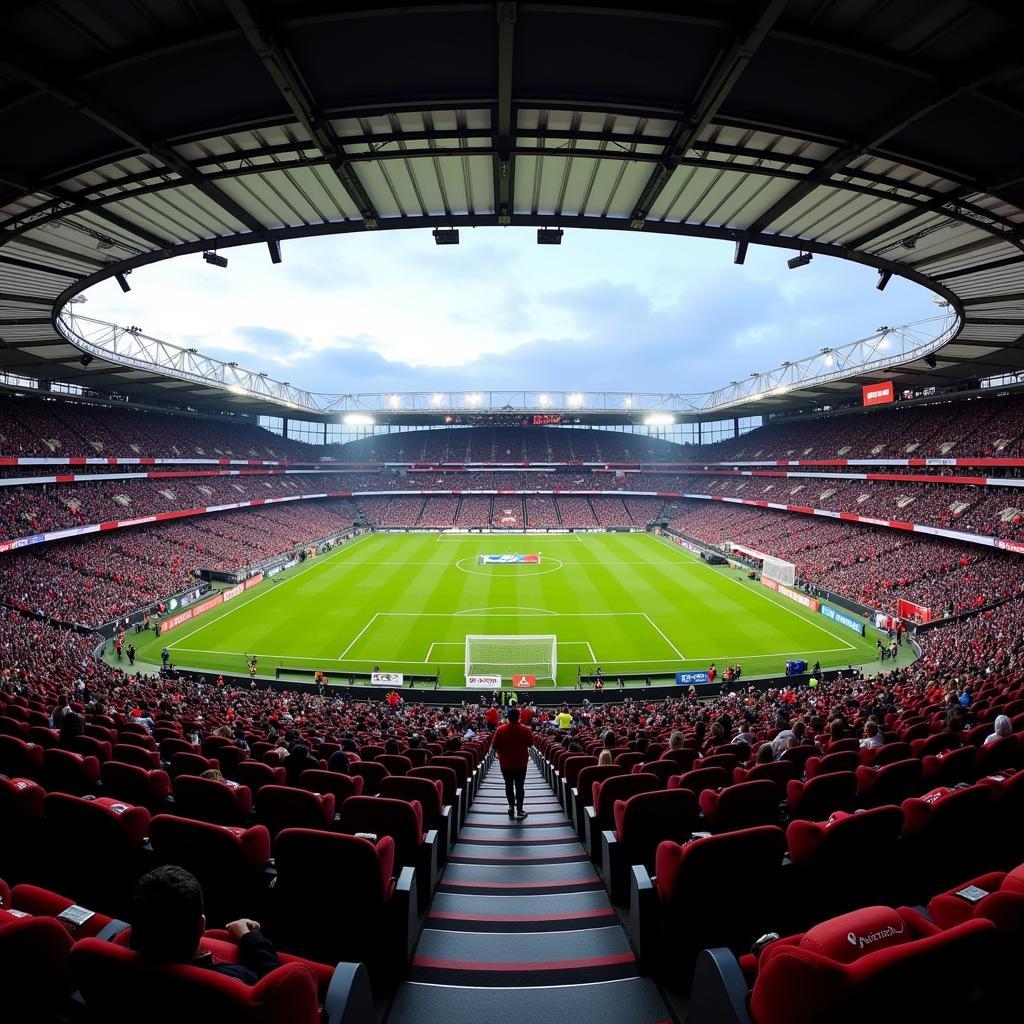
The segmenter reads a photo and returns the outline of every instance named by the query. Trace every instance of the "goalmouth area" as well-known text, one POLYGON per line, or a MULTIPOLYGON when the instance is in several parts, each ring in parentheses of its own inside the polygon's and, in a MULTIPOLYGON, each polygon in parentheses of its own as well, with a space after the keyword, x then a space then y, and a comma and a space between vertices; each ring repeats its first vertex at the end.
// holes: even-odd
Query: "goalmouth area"
POLYGON ((820 660, 823 669, 874 662, 876 633, 869 629, 864 637, 747 579, 745 571, 706 564, 679 546, 647 533, 559 535, 367 534, 293 569, 157 639, 147 633, 135 638, 141 663, 159 664, 161 647, 167 646, 175 666, 208 672, 244 673, 248 656, 258 657, 258 674, 272 677, 279 668, 336 673, 380 671, 438 675, 443 686, 464 686, 466 636, 554 635, 557 639, 557 686, 572 686, 599 665, 607 682, 619 675, 692 671, 741 663, 745 677, 783 673, 787 659, 820 660), (537 560, 481 559, 480 555, 537 554, 537 560))

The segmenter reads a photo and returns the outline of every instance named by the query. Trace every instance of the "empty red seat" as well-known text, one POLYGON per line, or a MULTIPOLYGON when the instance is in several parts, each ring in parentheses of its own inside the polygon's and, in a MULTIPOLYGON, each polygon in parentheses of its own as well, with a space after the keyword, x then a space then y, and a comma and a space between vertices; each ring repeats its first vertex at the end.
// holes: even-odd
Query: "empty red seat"
POLYGON ((766 779, 735 784, 718 792, 706 790, 700 794, 699 801, 708 829, 715 833, 725 832, 765 825, 777 824, 779 819, 779 796, 776 784, 766 779))
POLYGON ((882 766, 905 760, 913 756, 912 750, 909 744, 896 741, 877 747, 865 747, 860 749, 860 761, 862 765, 869 765, 882 766))
POLYGON ((926 786, 953 785, 962 782, 973 782, 976 777, 977 750, 974 746, 966 745, 936 754, 928 754, 922 758, 922 784, 926 786))
POLYGON ((36 781, 19 778, 5 778, 0 775, 0 826, 3 836, 0 846, 0 875, 15 878, 31 876, 53 851, 44 816, 45 790, 36 781))
POLYGON ((857 770, 858 788, 858 802, 863 806, 878 806, 899 803, 920 791, 921 786, 922 764, 918 759, 909 758, 880 766, 861 765, 857 770))
POLYGON ((786 843, 783 831, 775 825, 760 827, 694 839, 685 844, 663 841, 658 847, 655 860, 656 874, 652 882, 644 869, 634 869, 630 905, 630 936, 642 962, 652 969, 664 966, 676 976, 685 969, 699 950, 708 946, 736 946, 747 949, 751 941, 764 931, 764 922, 778 918, 780 881, 786 843))
POLYGON ((378 792, 380 781, 389 773, 384 765, 374 761, 360 761, 350 764, 352 775, 361 777, 364 783, 363 792, 368 795, 374 795, 378 792))
POLYGON ((229 920, 251 914, 260 904, 267 884, 266 869, 271 852, 270 833, 262 824, 246 828, 218 825, 169 814, 158 814, 150 822, 149 834, 155 856, 160 863, 183 866, 198 879, 203 889, 208 918, 212 924, 220 925, 229 920))
POLYGON ((286 771, 283 766, 272 767, 261 762, 253 760, 244 760, 237 765, 235 772, 235 779, 239 784, 247 786, 255 799, 258 799, 259 792, 265 785, 285 785, 286 771))
POLYGON ((103 794, 135 805, 144 806, 152 811, 166 804, 171 792, 171 784, 167 773, 159 769, 148 769, 117 761, 107 761, 101 767, 101 778, 103 794))
POLYGON ((844 771, 855 772, 860 763, 859 754, 855 751, 840 751, 828 753, 822 756, 811 756, 805 764, 805 773, 807 780, 820 775, 844 771))
MULTIPOLYGON (((0 880, 0 911, 6 911, 14 915, 26 915, 32 917, 48 917, 55 918, 72 906, 76 906, 75 901, 68 897, 34 885, 23 883, 15 886, 8 892, 4 883, 0 880)), ((86 920, 80 922, 61 919, 60 923, 74 939, 89 937, 100 934, 113 920, 110 916, 90 910, 90 908, 82 908, 90 911, 91 916, 86 920)))
POLYGON ((309 829, 286 829, 278 835, 274 847, 277 879, 271 894, 271 930, 282 947, 326 963, 347 960, 365 962, 374 976, 394 979, 408 964, 416 934, 415 872, 407 867, 394 882, 394 841, 385 835, 375 843, 360 837, 309 829), (316 907, 316 914, 309 914, 309 907, 316 907))
POLYGON ((1020 738, 1017 734, 997 739, 993 743, 977 748, 977 770, 979 775, 985 775, 1004 770, 1015 769, 1021 765, 1021 749, 1020 738))
POLYGON ((655 775, 658 779, 662 788, 668 788, 668 780, 678 772, 678 766, 669 761, 656 760, 634 765, 631 770, 633 774, 645 773, 655 775))
POLYGON ((882 896, 895 897, 902 885, 900 866, 900 836, 904 820, 902 810, 896 806, 884 806, 854 813, 835 812, 828 821, 795 820, 788 825, 786 836, 790 858, 799 869, 803 886, 803 902, 827 914, 841 912, 882 896))
POLYGON ((793 779, 787 785, 787 800, 790 817, 814 820, 824 820, 836 811, 854 811, 856 802, 857 790, 857 777, 855 771, 838 771, 811 777, 806 782, 793 779))
POLYGON ((180 775, 188 775, 199 776, 205 771, 213 769, 219 770, 219 762, 214 759, 209 759, 199 754, 179 752, 172 755, 169 767, 169 772, 173 780, 180 775))
POLYGON ((159 755, 163 761, 169 762, 172 756, 177 753, 197 753, 195 746, 182 738, 177 736, 172 736, 161 740, 159 744, 159 755))
POLYGON ((1019 955, 1024 944, 1024 864, 1008 872, 990 872, 956 884, 948 891, 934 896, 928 903, 928 913, 941 928, 948 929, 971 919, 984 918, 996 924, 1014 955, 1019 955), (981 891, 969 893, 969 899, 962 893, 972 889, 981 891))
POLYGON ((329 829, 334 821, 335 799, 333 793, 316 793, 288 786, 269 785, 262 788, 256 803, 256 820, 267 826, 272 837, 285 828, 329 829))
POLYGON ((406 776, 391 775, 382 780, 379 796, 411 802, 416 801, 422 809, 424 830, 437 830, 439 835, 438 850, 439 864, 446 860, 447 849, 452 839, 451 832, 451 809, 446 813, 443 795, 443 785, 440 781, 406 776))
POLYGON ((389 775, 405 775, 413 768, 413 763, 409 758, 402 755, 392 754, 382 754, 375 758, 376 762, 384 766, 389 775))
MULTIPOLYGON (((994 980, 996 939, 995 928, 989 922, 973 921, 944 932, 913 911, 872 905, 824 922, 802 934, 784 938, 765 946, 756 962, 756 974, 749 996, 749 1017, 757 1024, 819 1024, 825 1020, 839 1024, 872 1019, 936 1021, 973 1020, 972 1005, 978 988, 983 990, 994 980)), ((729 1024, 729 1018, 718 1017, 722 1024, 729 1024)))
POLYGON ((668 788, 673 789, 680 788, 687 789, 699 797, 706 790, 716 790, 727 786, 729 782, 729 773, 723 767, 713 767, 709 768, 698 768, 669 778, 668 788))
POLYGON ((179 775, 174 781, 175 814, 221 825, 241 825, 252 813, 252 794, 246 786, 188 775, 179 775))
POLYGON ((320 769, 308 769, 301 774, 299 787, 313 792, 332 793, 335 797, 335 811, 339 810, 344 801, 354 796, 362 795, 364 783, 364 779, 360 776, 351 776, 331 771, 320 769))
POLYGON ((8 735, 0 735, 0 773, 12 777, 19 777, 40 780, 43 776, 43 762, 44 748, 38 745, 29 743, 19 737, 8 735))
POLYGON ((679 769, 675 774, 682 774, 686 771, 690 770, 699 756, 699 752, 696 749, 684 748, 674 750, 670 749, 665 751, 661 754, 660 759, 670 761, 678 765, 679 769))
POLYGON ((592 807, 586 808, 586 846, 593 860, 598 861, 601 855, 601 832, 614 828, 614 809, 617 802, 641 793, 651 792, 660 789, 660 783, 656 775, 644 773, 630 773, 610 777, 593 783, 592 788, 592 807))
POLYGON ((786 784, 791 780, 797 777, 797 767, 787 760, 754 765, 748 768, 738 767, 733 771, 732 780, 735 783, 765 779, 772 782, 776 785, 779 800, 784 799, 786 792, 786 784))
POLYGON ((132 764, 149 770, 161 768, 160 756, 157 752, 133 745, 120 743, 113 746, 111 755, 112 759, 123 763, 132 764))
POLYGON ((104 741, 87 735, 81 734, 73 738, 70 742, 69 749, 80 754, 96 757, 101 764, 110 759, 112 752, 112 744, 108 741, 104 741))
POLYGON ((716 753, 702 758, 697 767, 704 768, 708 768, 719 767, 723 768, 731 775, 732 771, 739 765, 739 758, 734 754, 729 753, 721 754, 716 753))
POLYGON ((57 1020, 73 992, 68 963, 73 941, 67 930, 52 917, 21 916, 0 909, 0 988, 4 1018, 13 1022, 48 1021, 57 1020))
POLYGON ((100 763, 97 758, 57 748, 50 748, 44 752, 43 765, 43 779, 46 789, 50 792, 58 792, 81 796, 96 793, 100 775, 100 763))
POLYGON ((44 804, 46 817, 58 851, 66 851, 66 855, 54 857, 58 883, 54 887, 81 902, 115 916, 125 916, 131 888, 145 868, 144 842, 148 832, 150 817, 148 810, 106 797, 89 800, 59 792, 47 794, 44 804))
POLYGON ((628 898, 629 868, 635 864, 643 864, 649 872, 654 872, 656 851, 662 840, 683 843, 690 839, 699 817, 699 805, 693 793, 685 789, 645 791, 625 799, 616 800, 613 807, 614 831, 606 830, 602 835, 602 866, 605 882, 614 903, 621 903, 628 898))

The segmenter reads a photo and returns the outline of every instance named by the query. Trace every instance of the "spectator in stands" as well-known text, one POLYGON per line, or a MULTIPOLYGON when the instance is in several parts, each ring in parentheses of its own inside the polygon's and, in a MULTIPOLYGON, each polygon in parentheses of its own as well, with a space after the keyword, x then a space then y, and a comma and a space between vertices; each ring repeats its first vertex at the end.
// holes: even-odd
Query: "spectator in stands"
POLYGON ((610 750, 604 748, 600 753, 598 759, 598 765, 601 766, 613 764, 613 756, 610 750))
POLYGON ((223 774, 217 769, 210 768, 202 772, 199 777, 210 781, 221 782, 225 781, 223 774))
POLYGON ((65 747, 69 747, 73 739, 78 736, 83 734, 84 728, 83 721, 81 717, 69 708, 61 719, 59 729, 59 741, 61 746, 65 747))
POLYGON ((758 749, 755 759, 755 764, 763 764, 772 763, 775 759, 774 749, 772 743, 763 743, 758 749))
POLYGON ((321 768, 320 762, 309 754, 309 749, 305 744, 296 743, 285 757, 282 763, 286 770, 287 785, 297 787, 302 773, 307 770, 321 768))
POLYGON ((328 761, 328 770, 347 775, 351 773, 351 764, 348 754, 343 748, 332 753, 328 761))
POLYGON ((684 747, 684 735, 681 730, 676 729, 670 734, 669 741, 669 750, 682 750, 684 747))
POLYGON ((986 746, 995 743, 1000 739, 1013 735, 1013 729, 1011 719, 1005 713, 997 716, 994 722, 994 731, 985 738, 984 745, 986 746))
POLYGON ((878 724, 874 719, 870 719, 864 724, 863 736, 860 741, 859 745, 861 749, 867 749, 880 747, 884 745, 884 738, 880 733, 878 724))
POLYGON ((181 963, 206 968, 251 985, 281 965, 273 946, 261 932, 259 923, 250 919, 240 919, 227 924, 226 929, 238 946, 239 964, 215 962, 211 954, 200 951, 199 944, 206 927, 202 889, 194 876, 182 868, 168 864, 154 869, 140 879, 134 890, 131 939, 131 947, 145 959, 164 964, 181 963))
POLYGON ((509 818, 523 821, 528 815, 524 808, 525 790, 525 779, 528 762, 528 749, 533 746, 533 735, 530 729, 520 723, 520 713, 518 707, 512 705, 507 712, 506 721, 494 734, 493 747, 496 751, 505 784, 509 818))
POLYGON ((70 713, 69 698, 66 694, 61 694, 58 698, 53 711, 50 716, 50 728, 59 728, 63 718, 66 714, 70 713))

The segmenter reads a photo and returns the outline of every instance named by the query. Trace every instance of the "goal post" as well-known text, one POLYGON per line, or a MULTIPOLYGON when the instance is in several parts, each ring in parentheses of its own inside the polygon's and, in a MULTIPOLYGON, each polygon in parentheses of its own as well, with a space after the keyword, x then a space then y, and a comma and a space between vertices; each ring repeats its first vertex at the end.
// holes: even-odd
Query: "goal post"
POLYGON ((762 570, 762 576, 788 586, 795 585, 796 568, 795 564, 766 554, 763 559, 762 570))
POLYGON ((514 674, 532 675, 539 679, 557 679, 557 637, 553 635, 465 635, 465 675, 495 675, 510 676, 514 674))

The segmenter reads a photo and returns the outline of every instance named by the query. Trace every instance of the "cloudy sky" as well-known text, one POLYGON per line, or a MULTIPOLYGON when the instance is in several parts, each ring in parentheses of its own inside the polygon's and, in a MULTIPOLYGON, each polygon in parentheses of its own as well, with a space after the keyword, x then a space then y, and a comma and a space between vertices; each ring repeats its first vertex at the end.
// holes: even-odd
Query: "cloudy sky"
POLYGON ((91 290, 82 314, 126 325, 139 324, 146 333, 319 392, 367 392, 510 389, 546 389, 699 392, 873 332, 880 325, 900 325, 936 314, 928 292, 895 278, 883 294, 874 289, 875 271, 822 256, 795 272, 786 268, 789 251, 751 247, 744 267, 732 265, 732 245, 711 241, 603 231, 567 231, 560 247, 537 245, 532 229, 462 229, 460 246, 435 247, 429 231, 394 231, 284 242, 284 263, 273 266, 262 244, 224 251, 231 264, 226 270, 206 265, 198 254, 137 270, 131 275, 132 292, 123 295, 112 280, 91 290))

